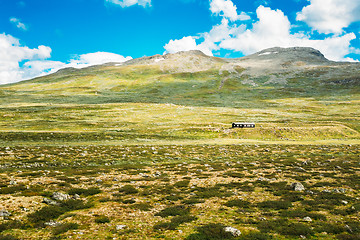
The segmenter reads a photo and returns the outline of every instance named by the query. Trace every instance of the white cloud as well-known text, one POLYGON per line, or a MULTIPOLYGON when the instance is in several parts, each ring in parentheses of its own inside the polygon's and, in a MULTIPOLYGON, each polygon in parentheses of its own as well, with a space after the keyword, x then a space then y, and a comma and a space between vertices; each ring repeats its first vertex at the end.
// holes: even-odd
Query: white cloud
POLYGON ((121 55, 116 54, 107 52, 98 52, 94 53, 91 53, 80 55, 74 59, 71 59, 69 63, 65 67, 70 67, 81 68, 96 65, 112 62, 116 62, 119 63, 127 61, 132 59, 132 57, 125 57, 121 55))
POLYGON ((355 33, 350 33, 340 36, 334 36, 318 40, 311 39, 310 36, 300 33, 291 34, 291 25, 288 19, 281 10, 273 10, 272 9, 261 6, 256 11, 259 20, 254 23, 252 29, 249 29, 221 42, 220 45, 221 48, 229 49, 241 52, 245 54, 249 54, 268 48, 277 46, 282 47, 290 47, 294 46, 311 47, 318 49, 328 58, 332 60, 344 60, 344 57, 351 52, 350 41, 356 38, 355 33))
POLYGON ((339 34, 343 32, 343 29, 347 27, 352 23, 360 20, 360 0, 309 0, 310 4, 304 7, 301 12, 297 13, 297 20, 306 22, 309 26, 321 33, 327 33, 325 34, 334 33, 339 34))
POLYGON ((164 47, 167 53, 175 53, 181 51, 198 50, 198 47, 195 38, 191 36, 187 36, 189 37, 183 37, 182 39, 176 40, 170 40, 164 47))
POLYGON ((16 27, 25 31, 29 29, 28 28, 24 23, 22 23, 20 19, 13 17, 9 19, 11 23, 13 23, 16 27))
POLYGON ((106 0, 104 1, 109 2, 120 6, 124 8, 125 7, 129 7, 134 5, 138 5, 144 7, 151 6, 151 0, 106 0))
POLYGON ((237 11, 237 7, 235 6, 231 0, 210 0, 210 11, 214 14, 230 19, 231 21, 242 20, 249 20, 250 18, 250 16, 243 12, 238 15, 237 11))
POLYGON ((342 61, 348 60, 345 56, 351 53, 355 53, 359 50, 351 47, 351 41, 357 37, 354 33, 349 33, 316 40, 311 38, 311 36, 303 33, 291 33, 291 23, 281 10, 273 10, 267 7, 259 6, 256 12, 258 19, 249 29, 244 25, 231 24, 227 19, 223 19, 220 25, 216 25, 208 32, 199 34, 199 37, 185 37, 179 40, 172 40, 164 46, 167 52, 183 51, 196 49, 202 51, 206 54, 211 56, 213 52, 222 49, 231 50, 241 52, 246 55, 251 54, 264 49, 278 46, 281 47, 292 47, 296 46, 305 47, 312 47, 321 51, 329 60, 342 61), (199 43, 197 45, 196 38, 199 43))
POLYGON ((21 72, 21 78, 20 80, 30 79, 36 77, 43 76, 48 74, 53 73, 62 68, 66 67, 66 64, 62 62, 58 61, 42 60, 35 60, 31 61, 25 62, 19 71, 21 72))
POLYGON ((15 38, 10 35, 8 35, 4 34, 0 34, 0 84, 19 81, 23 78, 24 74, 23 70, 20 68, 19 63, 20 62, 27 60, 45 59, 50 57, 51 53, 51 48, 46 46, 38 46, 38 48, 31 49, 25 46, 21 46, 18 39, 15 38))
POLYGON ((11 83, 44 75, 55 72, 60 69, 68 67, 81 68, 111 62, 124 62, 133 58, 130 57, 124 57, 115 53, 101 52, 91 53, 80 55, 66 63, 55 61, 45 60, 51 57, 51 48, 46 46, 38 46, 38 48, 31 49, 26 46, 21 46, 19 40, 9 35, 4 34, 0 34, 0 84, 11 83), (20 63, 24 63, 21 66, 20 63))

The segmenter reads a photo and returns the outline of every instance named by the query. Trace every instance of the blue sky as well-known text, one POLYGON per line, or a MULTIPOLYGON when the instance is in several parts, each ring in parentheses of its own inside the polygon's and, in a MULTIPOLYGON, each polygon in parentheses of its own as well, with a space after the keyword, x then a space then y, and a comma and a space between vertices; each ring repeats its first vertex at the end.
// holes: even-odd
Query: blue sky
POLYGON ((84 67, 111 61, 121 62, 132 58, 195 49, 201 50, 208 55, 227 57, 241 57, 269 47, 307 46, 316 48, 323 52, 328 59, 342 61, 360 61, 360 1, 350 0, 228 0, 61 0, 0 0, 0 84, 19 81, 52 72, 64 67, 84 67))

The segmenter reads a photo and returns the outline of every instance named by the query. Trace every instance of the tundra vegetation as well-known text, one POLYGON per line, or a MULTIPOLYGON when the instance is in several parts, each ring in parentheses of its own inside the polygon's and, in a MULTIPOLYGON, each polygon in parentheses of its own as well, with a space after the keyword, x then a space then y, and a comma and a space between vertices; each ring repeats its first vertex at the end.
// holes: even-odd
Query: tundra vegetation
POLYGON ((0 87, 0 239, 184 239, 191 240, 222 239, 317 239, 334 240, 360 239, 360 150, 359 65, 327 62, 309 66, 302 62, 286 62, 281 65, 281 71, 258 73, 239 62, 206 57, 198 53, 172 55, 156 64, 149 64, 150 58, 136 60, 124 65, 109 64, 80 70, 66 69, 45 77, 0 87), (257 124, 255 129, 230 129, 232 121, 251 121, 257 124), (188 61, 193 60, 192 64, 178 63, 180 57, 188 61))

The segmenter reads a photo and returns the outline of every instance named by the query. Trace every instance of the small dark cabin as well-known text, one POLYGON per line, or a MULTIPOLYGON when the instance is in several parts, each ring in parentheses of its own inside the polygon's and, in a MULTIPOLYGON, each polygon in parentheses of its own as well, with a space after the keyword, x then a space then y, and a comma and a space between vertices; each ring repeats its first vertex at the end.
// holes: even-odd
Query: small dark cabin
POLYGON ((232 124, 232 128, 255 128, 255 123, 245 123, 239 122, 235 122, 233 123, 232 124))

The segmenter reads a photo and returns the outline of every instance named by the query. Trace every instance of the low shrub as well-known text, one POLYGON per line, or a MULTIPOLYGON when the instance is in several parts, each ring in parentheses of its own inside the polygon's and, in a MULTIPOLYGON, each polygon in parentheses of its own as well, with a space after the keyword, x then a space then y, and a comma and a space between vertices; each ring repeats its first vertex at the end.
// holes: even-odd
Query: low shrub
POLYGON ((132 199, 126 199, 121 201, 123 202, 121 203, 128 204, 132 204, 136 202, 136 200, 132 199))
POLYGON ((190 181, 188 180, 181 180, 183 181, 179 181, 174 184, 174 187, 180 188, 184 188, 189 186, 190 181))
POLYGON ((301 235, 306 236, 313 235, 314 233, 312 229, 307 225, 302 223, 289 223, 291 224, 284 225, 279 229, 279 233, 290 236, 299 236, 301 235))
POLYGON ((153 229, 156 230, 164 229, 165 230, 174 230, 180 225, 183 223, 190 222, 196 220, 197 218, 193 216, 188 215, 185 215, 181 216, 176 216, 172 218, 170 222, 165 222, 159 223, 155 225, 154 225, 153 229))
POLYGON ((65 213, 66 211, 65 209, 59 206, 46 206, 42 208, 33 213, 29 214, 28 213, 28 217, 29 221, 37 226, 42 226, 43 224, 44 223, 56 218, 65 213))
POLYGON ((108 217, 104 216, 98 216, 95 218, 95 222, 99 224, 109 223, 110 221, 110 219, 108 217))
POLYGON ((339 234, 338 236, 337 234, 337 239, 342 240, 359 240, 360 238, 360 234, 339 234))
POLYGON ((118 192, 125 194, 135 194, 139 192, 134 186, 130 185, 126 185, 124 186, 118 190, 120 191, 118 192))
POLYGON ((197 217, 189 215, 179 215, 181 216, 176 216, 171 219, 171 223, 179 225, 183 223, 190 222, 191 222, 197 219, 197 217))
POLYGON ((0 240, 20 240, 20 239, 11 235, 4 235, 0 234, 0 240))
POLYGON ((10 220, 5 222, 4 222, 0 224, 0 232, 1 232, 11 229, 24 229, 28 227, 28 225, 21 221, 17 220, 10 220))
POLYGON ((310 217, 311 219, 318 220, 326 220, 326 216, 322 214, 309 212, 303 210, 297 209, 293 210, 285 210, 280 212, 280 216, 285 217, 295 218, 299 218, 310 217))
POLYGON ((236 178, 243 178, 245 175, 243 173, 230 171, 231 172, 228 172, 224 173, 224 175, 229 177, 236 178))
POLYGON ((279 232, 282 226, 287 225, 288 223, 286 219, 278 219, 274 220, 271 220, 258 222, 257 227, 260 231, 264 233, 273 232, 279 232))
POLYGON ((217 197, 221 198, 222 197, 229 197, 233 195, 234 194, 226 189, 223 189, 219 186, 215 186, 213 187, 206 188, 202 187, 199 187, 195 189, 196 193, 196 197, 198 198, 209 199, 207 198, 217 197))
POLYGON ((26 190, 26 186, 24 185, 17 185, 13 186, 5 187, 0 188, 0 194, 13 194, 17 192, 20 192, 26 190))
POLYGON ((54 206, 52 205, 46 206, 35 212, 30 214, 28 214, 28 218, 31 223, 35 224, 35 226, 43 226, 43 223, 50 221, 50 220, 58 218, 61 215, 69 211, 70 211, 89 208, 93 206, 94 205, 88 202, 86 203, 82 200, 77 200, 72 199, 65 201, 61 202, 59 206, 54 206))
POLYGON ((319 233, 324 232, 332 234, 339 234, 345 232, 346 230, 344 226, 337 224, 333 224, 325 222, 319 222, 321 223, 317 223, 314 227, 314 231, 319 233))
POLYGON ((270 235, 266 233, 258 232, 250 232, 250 233, 243 235, 238 239, 241 240, 270 240, 274 238, 270 235))
POLYGON ((60 206, 66 211, 70 211, 84 209, 90 208, 94 205, 92 203, 88 202, 84 202, 83 200, 77 199, 71 199, 61 202, 60 206))
POLYGON ((276 201, 266 201, 258 203, 258 207, 261 208, 269 208, 277 210, 283 209, 287 209, 291 207, 293 207, 292 206, 291 202, 287 201, 280 200, 278 201, 274 200, 276 201))
POLYGON ((204 225, 196 228, 197 232, 190 235, 185 239, 188 240, 219 240, 234 239, 233 235, 230 233, 225 231, 225 227, 223 224, 213 223, 209 223, 211 224, 204 225))
POLYGON ((70 230, 73 230, 78 229, 79 225, 76 223, 66 223, 62 224, 53 228, 53 233, 54 235, 58 235, 66 232, 70 230))
POLYGON ((170 195, 165 197, 164 199, 172 201, 176 201, 181 200, 185 197, 176 194, 174 195, 170 195))
POLYGON ((155 215, 155 216, 159 216, 163 217, 172 216, 184 215, 188 215, 190 211, 190 209, 183 205, 177 205, 179 206, 174 206, 166 208, 162 210, 156 214, 155 215))
POLYGON ((133 204, 131 207, 131 208, 136 209, 143 211, 149 211, 153 208, 152 207, 150 204, 146 203, 136 203, 138 204, 133 204))
POLYGON ((196 198, 188 198, 190 199, 186 199, 182 201, 183 204, 187 204, 191 205, 194 204, 201 203, 205 202, 205 200, 196 198))

